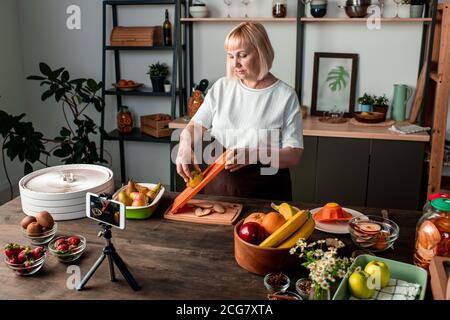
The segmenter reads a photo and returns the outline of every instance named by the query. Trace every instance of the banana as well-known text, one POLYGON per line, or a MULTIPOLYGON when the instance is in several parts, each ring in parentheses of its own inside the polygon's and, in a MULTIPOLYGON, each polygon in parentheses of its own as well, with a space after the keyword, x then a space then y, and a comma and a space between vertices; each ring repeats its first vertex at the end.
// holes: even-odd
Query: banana
POLYGON ((277 206, 275 203, 271 203, 271 207, 282 215, 286 220, 287 221, 293 217, 299 210, 288 203, 285 202, 277 206))
POLYGON ((309 211, 305 210, 301 210, 290 219, 288 220, 279 228, 262 242, 259 246, 262 247, 276 247, 289 237, 303 225, 307 220, 310 215, 309 211))
POLYGON ((296 243, 298 239, 302 238, 306 240, 313 233, 315 225, 314 219, 311 217, 305 222, 303 226, 302 226, 292 235, 285 241, 280 245, 276 248, 289 248, 293 247, 296 243))

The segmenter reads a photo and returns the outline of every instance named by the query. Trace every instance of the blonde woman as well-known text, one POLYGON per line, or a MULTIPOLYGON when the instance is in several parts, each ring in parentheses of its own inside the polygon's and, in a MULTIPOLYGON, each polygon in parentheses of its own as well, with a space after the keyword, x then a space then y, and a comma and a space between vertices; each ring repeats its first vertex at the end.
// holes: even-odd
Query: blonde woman
POLYGON ((302 123, 299 108, 299 102, 295 91, 288 85, 274 76, 270 71, 274 58, 274 52, 265 28, 260 23, 244 22, 232 29, 227 36, 224 44, 227 56, 227 76, 217 80, 208 92, 202 105, 181 134, 176 163, 178 173, 186 182, 191 177, 189 164, 197 168, 201 161, 193 154, 193 146, 208 133, 226 149, 236 151, 231 153, 224 170, 205 187, 205 194, 281 200, 291 200, 292 196, 289 168, 299 164, 303 149, 302 123), (275 170, 262 170, 274 167, 275 170))

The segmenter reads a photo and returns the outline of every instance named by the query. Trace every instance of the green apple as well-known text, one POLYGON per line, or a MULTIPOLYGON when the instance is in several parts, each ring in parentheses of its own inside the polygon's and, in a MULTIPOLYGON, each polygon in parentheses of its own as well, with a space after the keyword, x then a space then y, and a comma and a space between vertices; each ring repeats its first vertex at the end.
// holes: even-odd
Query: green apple
MULTIPOLYGON (((389 282, 391 277, 390 275, 390 271, 387 265, 383 262, 377 260, 373 260, 367 264, 364 270, 366 272, 375 278, 375 284, 379 283, 382 289, 383 288, 387 286, 389 282)), ((378 289, 380 288, 375 288, 378 289)))
POLYGON ((375 291, 375 288, 369 288, 369 280, 370 276, 367 272, 363 271, 354 271, 350 276, 348 280, 348 285, 349 285, 352 296, 361 299, 368 299, 372 297, 375 291))

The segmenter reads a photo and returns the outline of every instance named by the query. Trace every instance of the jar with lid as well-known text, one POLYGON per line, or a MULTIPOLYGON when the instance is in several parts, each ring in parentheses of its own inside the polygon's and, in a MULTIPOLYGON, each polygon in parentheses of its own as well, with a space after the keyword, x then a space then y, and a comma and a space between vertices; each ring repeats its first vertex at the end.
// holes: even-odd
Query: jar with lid
POLYGON ((133 128, 133 119, 132 115, 127 106, 121 106, 119 111, 117 114, 117 127, 118 131, 122 134, 127 134, 131 132, 133 128))
POLYGON ((428 270, 429 264, 434 256, 439 256, 450 257, 450 199, 446 198, 438 198, 431 201, 432 210, 430 210, 420 218, 417 225, 415 243, 414 264, 428 270))
POLYGON ((450 198, 450 195, 446 193, 433 193, 435 194, 431 194, 428 196, 428 200, 423 207, 423 214, 425 214, 433 209, 431 205, 431 201, 435 199, 442 198, 450 198))
POLYGON ((272 16, 275 18, 282 18, 286 17, 287 11, 287 1, 285 0, 273 0, 272 3, 272 16))

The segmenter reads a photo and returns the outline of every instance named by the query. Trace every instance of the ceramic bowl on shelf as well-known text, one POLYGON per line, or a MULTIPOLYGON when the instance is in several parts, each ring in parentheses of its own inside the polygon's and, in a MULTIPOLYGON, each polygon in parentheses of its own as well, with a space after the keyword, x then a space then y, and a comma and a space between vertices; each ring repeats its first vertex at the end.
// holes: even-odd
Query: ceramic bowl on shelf
POLYGON ((189 11, 190 15, 194 18, 205 18, 209 16, 209 12, 207 7, 203 4, 197 4, 189 7, 189 11))

